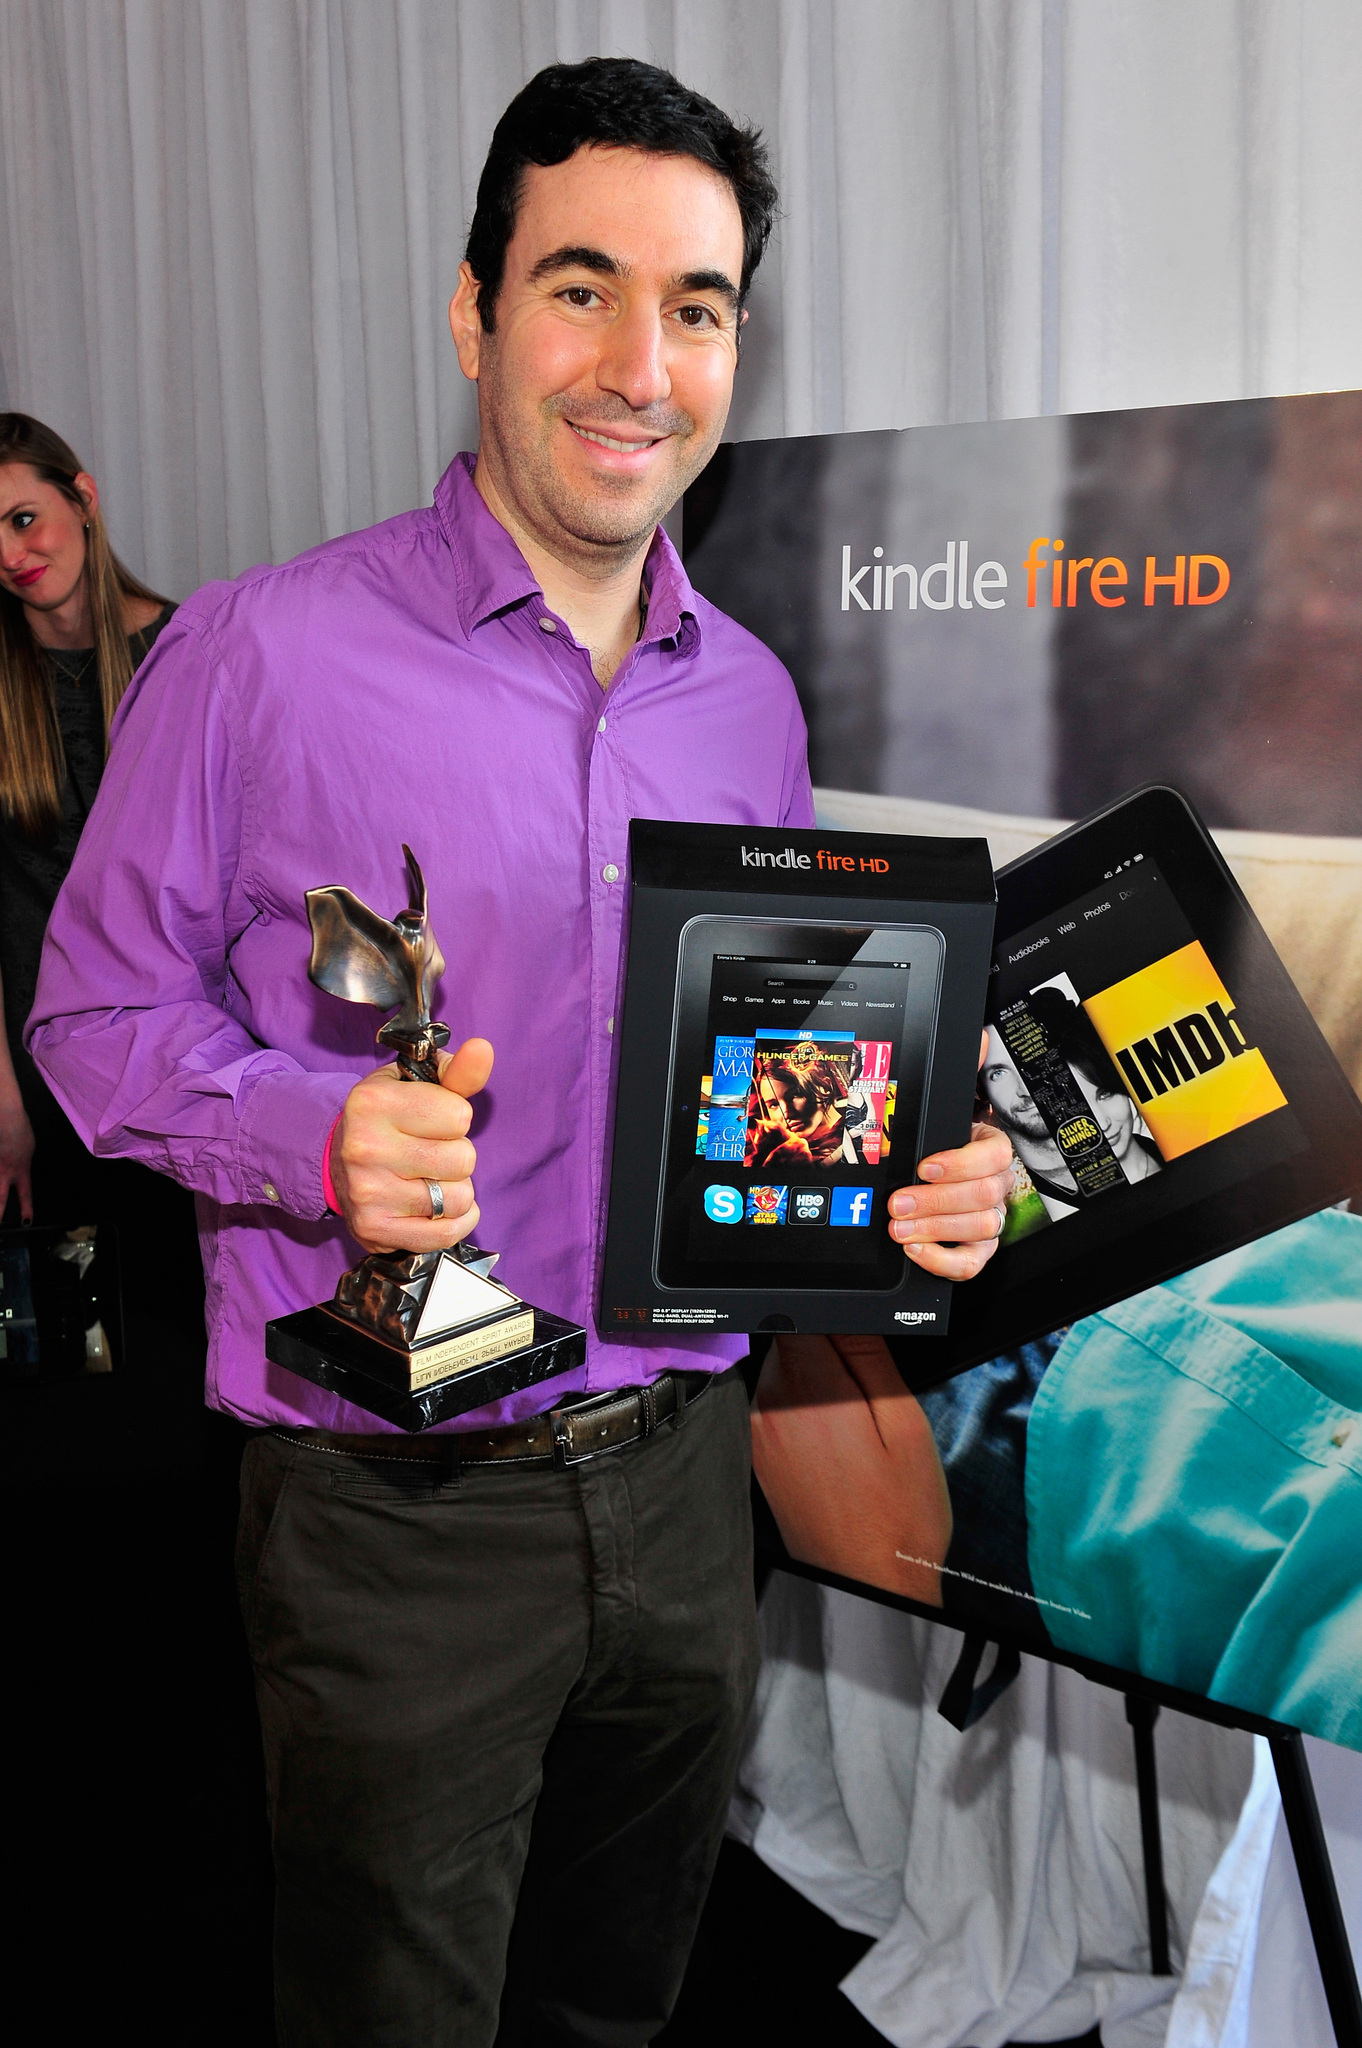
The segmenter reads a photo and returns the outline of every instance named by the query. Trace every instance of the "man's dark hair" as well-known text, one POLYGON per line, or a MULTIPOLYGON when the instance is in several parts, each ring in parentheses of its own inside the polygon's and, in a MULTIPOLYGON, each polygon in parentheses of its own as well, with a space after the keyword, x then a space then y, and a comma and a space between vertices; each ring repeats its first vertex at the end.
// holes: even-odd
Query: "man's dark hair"
POLYGON ((559 165, 587 144, 632 147, 655 154, 692 157, 727 179, 742 220, 744 248, 739 297, 744 299, 769 239, 778 199, 759 129, 735 124, 721 109, 658 67, 626 58, 594 58, 575 65, 552 65, 540 71, 510 103, 497 124, 481 175, 465 256, 479 284, 479 314, 484 330, 494 331, 496 298, 503 278, 506 250, 514 232, 526 167, 559 165))

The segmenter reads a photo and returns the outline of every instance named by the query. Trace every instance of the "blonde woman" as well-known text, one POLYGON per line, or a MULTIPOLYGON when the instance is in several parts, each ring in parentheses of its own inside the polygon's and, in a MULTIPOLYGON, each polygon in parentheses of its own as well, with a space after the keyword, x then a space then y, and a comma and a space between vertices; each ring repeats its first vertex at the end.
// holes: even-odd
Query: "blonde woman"
POLYGON ((100 784, 114 712, 134 672, 174 608, 132 575, 112 552, 101 516, 97 484, 63 439, 24 413, 0 412, 0 975, 3 979, 5 1033, 0 1045, 0 1218, 30 1220, 43 1219, 70 1224, 98 1206, 91 1192, 91 1162, 21 1045, 20 1032, 32 1003, 46 924, 100 784))

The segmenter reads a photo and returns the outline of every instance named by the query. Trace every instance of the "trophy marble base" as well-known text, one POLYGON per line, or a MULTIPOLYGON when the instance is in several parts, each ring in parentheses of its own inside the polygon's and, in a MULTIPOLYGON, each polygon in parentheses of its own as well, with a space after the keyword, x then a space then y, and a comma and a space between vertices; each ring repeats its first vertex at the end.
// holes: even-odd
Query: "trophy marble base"
POLYGON ((369 1334, 322 1308, 314 1306, 265 1325, 266 1358, 407 1432, 415 1433, 580 1366, 586 1357, 586 1331, 539 1308, 533 1309, 533 1336, 528 1343, 501 1357, 453 1371, 449 1377, 411 1391, 392 1384, 387 1368, 392 1353, 369 1334))

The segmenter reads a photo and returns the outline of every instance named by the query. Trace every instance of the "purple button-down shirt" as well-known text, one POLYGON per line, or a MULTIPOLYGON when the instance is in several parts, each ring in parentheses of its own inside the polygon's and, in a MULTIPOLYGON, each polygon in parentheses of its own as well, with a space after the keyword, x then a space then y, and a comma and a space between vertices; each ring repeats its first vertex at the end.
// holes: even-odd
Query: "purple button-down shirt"
POLYGON ((196 594, 168 625, 121 706, 104 782, 49 928, 28 1043, 76 1128, 96 1153, 135 1157, 196 1191, 208 1288, 208 1402, 250 1422, 377 1432, 385 1424, 265 1360, 264 1323, 327 1297, 360 1249, 324 1202, 321 1165, 326 1138, 353 1082, 377 1063, 375 1012, 326 996, 308 982, 307 888, 343 883, 385 915, 406 903, 402 840, 421 860, 446 968, 434 1005, 456 1044, 475 1033, 493 1042, 497 1064, 473 1116, 480 1244, 503 1251, 498 1276, 525 1299, 588 1326, 586 1368, 461 1419, 457 1427, 483 1426, 541 1410, 570 1390, 644 1383, 673 1366, 720 1369, 745 1347, 734 1337, 601 1338, 593 1320, 610 1142, 608 1119, 631 816, 769 825, 813 823, 804 725, 788 674, 767 649, 695 593, 661 531, 647 557, 647 629, 605 693, 566 624, 552 617, 524 557, 474 489, 471 458, 459 457, 441 481, 432 506, 196 594))

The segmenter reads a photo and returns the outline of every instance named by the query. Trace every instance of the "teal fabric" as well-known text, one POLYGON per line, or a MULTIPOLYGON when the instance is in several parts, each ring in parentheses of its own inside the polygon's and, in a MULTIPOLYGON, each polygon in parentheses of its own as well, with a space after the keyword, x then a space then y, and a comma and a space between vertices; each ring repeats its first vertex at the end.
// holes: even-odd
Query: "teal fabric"
POLYGON ((1065 1338, 1038 1392, 1028 1429, 1026 1480, 1030 1572, 1057 1645, 1362 1749, 1362 1218, 1330 1210, 1081 1322, 1065 1338))

